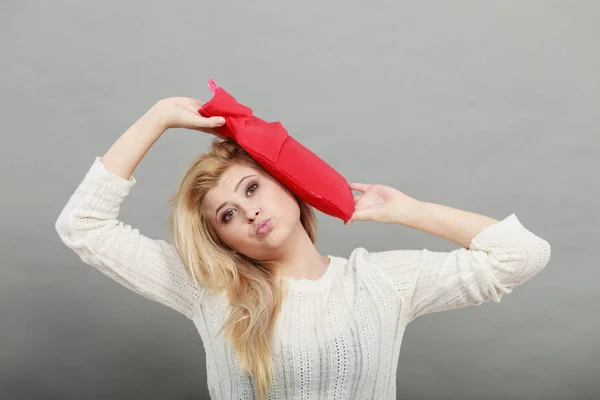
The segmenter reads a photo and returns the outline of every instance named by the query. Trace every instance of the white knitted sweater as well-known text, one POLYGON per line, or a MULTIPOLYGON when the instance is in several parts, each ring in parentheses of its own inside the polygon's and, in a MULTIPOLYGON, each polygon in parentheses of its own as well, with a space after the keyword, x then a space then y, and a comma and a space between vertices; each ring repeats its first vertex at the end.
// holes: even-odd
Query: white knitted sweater
MULTIPOLYGON (((318 281, 289 279, 290 290, 276 324, 274 344, 275 372, 269 394, 269 399, 394 399, 396 395, 396 372, 403 335, 407 324, 421 315, 482 303, 492 299, 498 303, 502 296, 540 272, 549 263, 550 244, 523 227, 514 214, 480 232, 472 241, 470 249, 460 248, 448 253, 426 250, 397 250, 374 253, 358 247, 346 258, 333 256, 325 274, 318 281)), ((205 349, 208 387, 212 399, 255 399, 253 381, 241 368, 235 352, 230 364, 222 336, 215 336, 225 319, 226 298, 194 283, 187 273, 174 247, 166 241, 150 239, 118 219, 121 204, 136 181, 133 176, 126 180, 108 172, 98 156, 57 219, 55 227, 63 242, 84 261, 130 290, 178 311, 192 320, 199 332, 205 349)))

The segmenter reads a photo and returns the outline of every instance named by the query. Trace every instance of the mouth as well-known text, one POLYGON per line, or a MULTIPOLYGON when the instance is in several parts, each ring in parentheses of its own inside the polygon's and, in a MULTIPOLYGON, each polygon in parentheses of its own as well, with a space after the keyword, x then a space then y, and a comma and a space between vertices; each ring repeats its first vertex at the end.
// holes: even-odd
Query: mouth
POLYGON ((259 235, 264 235, 271 231, 272 228, 272 224, 270 219, 266 219, 268 220, 260 221, 256 226, 256 234, 259 235))

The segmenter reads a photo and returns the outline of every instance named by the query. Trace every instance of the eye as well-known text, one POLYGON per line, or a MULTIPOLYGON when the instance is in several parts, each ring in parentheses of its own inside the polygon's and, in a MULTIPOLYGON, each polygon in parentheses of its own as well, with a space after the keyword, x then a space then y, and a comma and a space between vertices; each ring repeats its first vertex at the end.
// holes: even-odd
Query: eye
MULTIPOLYGON (((231 218, 234 214, 235 210, 233 209, 229 209, 223 213, 221 219, 223 223, 228 223, 231 218)), ((246 193, 248 196, 253 194, 256 190, 258 188, 258 184, 256 183, 250 183, 246 189, 246 193)))
POLYGON ((229 220, 233 215, 234 210, 233 209, 229 209, 223 213, 221 219, 223 223, 227 223, 229 220))
POLYGON ((253 183, 249 185, 247 189, 247 194, 249 191, 251 195, 258 187, 258 185, 257 183, 253 183))

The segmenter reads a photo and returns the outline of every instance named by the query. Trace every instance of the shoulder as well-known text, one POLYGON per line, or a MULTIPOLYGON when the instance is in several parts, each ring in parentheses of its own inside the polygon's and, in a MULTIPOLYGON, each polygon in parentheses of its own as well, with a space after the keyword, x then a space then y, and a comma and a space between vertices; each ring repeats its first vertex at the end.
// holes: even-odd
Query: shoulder
POLYGON ((348 268, 356 269, 363 268, 387 269, 402 266, 411 265, 419 262, 426 253, 430 252, 426 249, 415 250, 407 249, 402 249, 375 251, 367 249, 363 247, 357 247, 352 250, 349 255, 345 258, 348 268))
POLYGON ((351 250, 349 254, 337 256, 331 256, 337 261, 338 265, 345 265, 346 269, 355 270, 360 267, 365 266, 370 264, 371 253, 367 249, 363 247, 358 247, 351 250))
POLYGON ((365 285, 377 290, 380 290, 383 286, 388 287, 393 284, 391 279, 395 274, 392 268, 389 268, 390 262, 386 262, 382 263, 382 258, 387 258, 392 259, 394 255, 387 251, 371 251, 364 247, 356 247, 350 251, 346 257, 337 257, 333 258, 338 266, 338 272, 342 277, 351 279, 351 283, 365 285))
POLYGON ((354 265, 359 265, 368 264, 378 260, 383 257, 391 257, 398 256, 405 253, 410 252, 409 250, 391 250, 375 251, 367 249, 363 247, 356 247, 345 257, 338 257, 346 260, 349 264, 354 265))

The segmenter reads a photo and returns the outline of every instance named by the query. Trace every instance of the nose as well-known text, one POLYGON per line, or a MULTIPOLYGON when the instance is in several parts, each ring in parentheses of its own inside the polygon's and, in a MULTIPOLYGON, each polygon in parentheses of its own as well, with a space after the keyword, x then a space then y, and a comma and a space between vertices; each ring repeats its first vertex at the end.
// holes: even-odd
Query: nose
POLYGON ((246 210, 246 214, 248 219, 248 222, 251 223, 255 222, 259 217, 261 213, 260 209, 256 208, 250 208, 246 210))

